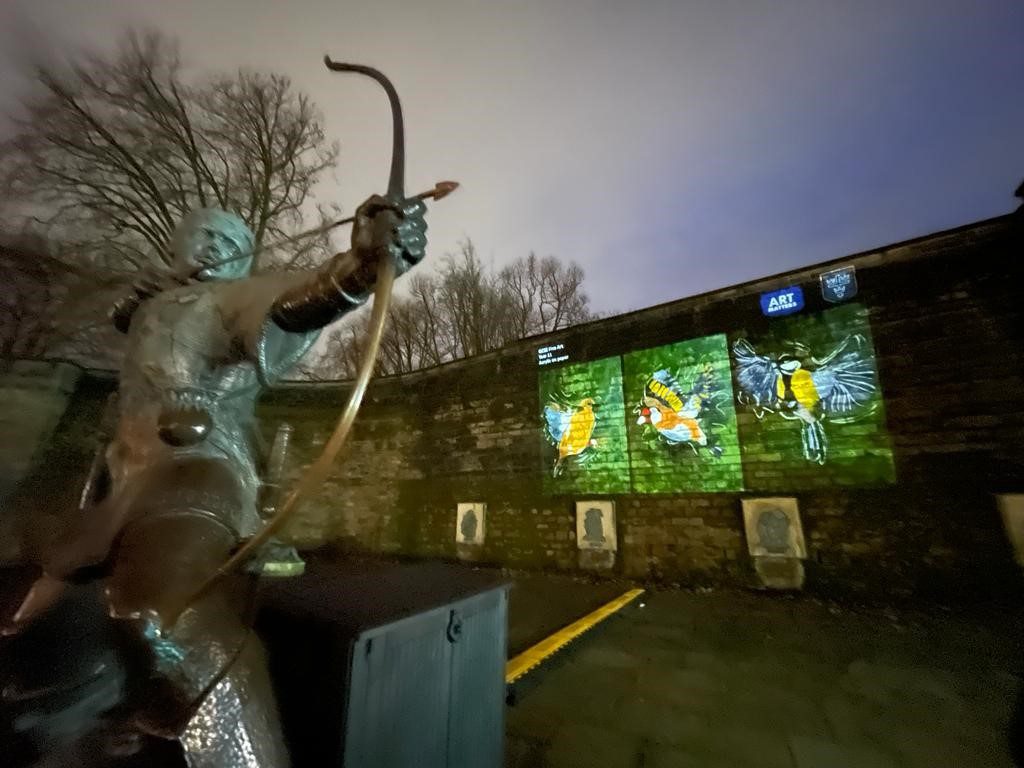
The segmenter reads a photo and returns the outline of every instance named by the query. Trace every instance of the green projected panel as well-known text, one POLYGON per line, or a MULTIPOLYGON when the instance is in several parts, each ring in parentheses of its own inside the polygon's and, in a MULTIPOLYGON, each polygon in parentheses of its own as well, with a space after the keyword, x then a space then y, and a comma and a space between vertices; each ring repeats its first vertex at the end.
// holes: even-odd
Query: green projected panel
POLYGON ((743 477, 734 405, 728 347, 725 335, 715 335, 630 353, 623 357, 625 399, 628 411, 629 455, 633 489, 641 493, 737 491, 743 489, 743 477))
POLYGON ((573 364, 540 372, 539 383, 540 405, 544 439, 544 492, 549 493, 612 493, 629 491, 630 486, 620 357, 613 357, 586 363, 573 364))
POLYGON ((731 346, 736 394, 739 433, 742 445, 745 483, 749 490, 781 490, 849 485, 867 486, 895 482, 892 447, 888 436, 867 311, 854 303, 811 316, 798 316, 772 321, 769 332, 757 338, 736 337, 731 346))

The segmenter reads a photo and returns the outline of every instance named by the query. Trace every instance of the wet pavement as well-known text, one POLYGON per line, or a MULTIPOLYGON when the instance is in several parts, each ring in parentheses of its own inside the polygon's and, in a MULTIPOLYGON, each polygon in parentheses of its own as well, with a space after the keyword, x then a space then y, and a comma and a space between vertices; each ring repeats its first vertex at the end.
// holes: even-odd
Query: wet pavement
MULTIPOLYGON (((582 637, 515 686, 514 703, 506 708, 506 768, 687 768, 959 768, 1012 766, 1008 742, 1008 726, 1024 673, 1024 653, 1019 642, 1024 623, 1021 610, 915 611, 840 606, 802 597, 727 591, 698 592, 667 590, 647 594, 582 637)), ((510 582, 509 649, 510 657, 624 592, 631 584, 576 575, 493 571, 510 582)))
POLYGON ((631 587, 630 583, 592 579, 584 576, 505 571, 510 581, 509 598, 508 653, 510 658, 542 640, 568 624, 619 596, 631 587))
MULTIPOLYGON (((506 768, 650 768, 700 766, 708 768, 934 768, 938 766, 1012 766, 1007 734, 1024 664, 1015 635, 1022 619, 1005 611, 975 612, 971 616, 935 609, 927 613, 862 608, 853 610, 808 599, 737 592, 666 591, 647 595, 591 632, 530 677, 507 710, 506 768)), ((524 621, 513 599, 510 622, 524 621)), ((541 583, 519 587, 521 592, 541 590, 541 583)))

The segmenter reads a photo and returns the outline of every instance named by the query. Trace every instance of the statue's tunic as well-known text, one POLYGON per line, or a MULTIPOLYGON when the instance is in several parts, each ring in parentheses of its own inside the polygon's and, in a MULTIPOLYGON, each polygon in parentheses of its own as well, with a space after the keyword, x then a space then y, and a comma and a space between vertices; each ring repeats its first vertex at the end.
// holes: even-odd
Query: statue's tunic
POLYGON ((243 280, 203 282, 167 291, 142 304, 131 321, 120 384, 118 427, 106 454, 111 478, 111 499, 118 499, 116 518, 138 513, 140 503, 151 510, 163 505, 220 508, 204 510, 220 515, 227 509, 230 523, 240 537, 252 535, 258 525, 257 496, 259 485, 254 439, 254 408, 261 389, 277 380, 314 344, 320 331, 298 334, 282 332, 268 317, 274 301, 283 290, 311 279, 308 273, 265 274, 243 280), (166 487, 167 465, 199 458, 226 465, 226 475, 238 478, 230 500, 211 498, 209 489, 166 487), (203 410, 213 424, 206 438, 194 445, 174 447, 162 441, 157 430, 161 412, 185 407, 203 410))

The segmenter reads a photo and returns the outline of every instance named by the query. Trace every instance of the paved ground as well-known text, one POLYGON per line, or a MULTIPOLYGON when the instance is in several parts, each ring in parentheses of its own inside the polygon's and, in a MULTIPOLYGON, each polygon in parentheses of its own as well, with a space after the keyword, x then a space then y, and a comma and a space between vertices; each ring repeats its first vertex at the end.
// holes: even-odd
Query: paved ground
MULTIPOLYGON (((1024 632, 1021 611, 966 615, 935 611, 929 614, 840 608, 805 598, 735 592, 664 591, 649 595, 589 633, 518 686, 516 703, 507 709, 507 768, 687 768, 959 768, 1012 766, 1007 744, 1008 723, 1024 669, 1024 654, 1015 633, 1024 632)), ((509 648, 512 655, 624 591, 628 585, 565 575, 511 573, 509 648)))
POLYGON ((1023 663, 1013 635, 1020 616, 964 617, 938 611, 929 615, 841 609, 806 599, 738 593, 697 594, 677 591, 647 595, 644 608, 632 607, 587 635, 548 668, 536 673, 507 710, 507 768, 654 768, 696 766, 711 768, 911 768, 1012 766, 1007 744, 1008 725, 1023 663))
POLYGON ((519 653, 575 620, 615 598, 632 586, 626 583, 592 579, 582 576, 520 572, 507 572, 511 585, 509 593, 508 653, 510 658, 519 653))

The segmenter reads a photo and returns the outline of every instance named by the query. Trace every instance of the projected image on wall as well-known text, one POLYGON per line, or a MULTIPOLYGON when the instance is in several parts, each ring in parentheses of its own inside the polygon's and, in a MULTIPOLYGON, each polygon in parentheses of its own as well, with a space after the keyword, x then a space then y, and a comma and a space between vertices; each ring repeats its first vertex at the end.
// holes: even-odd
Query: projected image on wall
POLYGON ((736 338, 731 347, 739 410, 739 429, 747 472, 747 488, 755 489, 814 486, 826 484, 876 484, 894 481, 892 451, 885 425, 884 406, 876 369, 874 351, 866 310, 858 305, 845 305, 814 316, 797 316, 772 322, 770 333, 756 339, 736 338), (773 464, 778 471, 760 472, 759 464, 773 464))
POLYGON ((541 417, 544 440, 544 490, 548 493, 609 493, 629 491, 629 468, 627 452, 620 358, 614 357, 541 371, 539 379, 541 417))
POLYGON ((634 491, 639 492, 707 492, 741 490, 743 483, 727 343, 725 335, 716 335, 629 353, 623 357, 624 391, 628 412, 629 457, 634 491))

